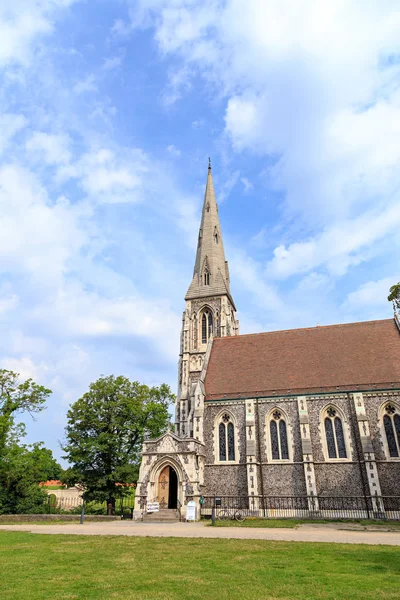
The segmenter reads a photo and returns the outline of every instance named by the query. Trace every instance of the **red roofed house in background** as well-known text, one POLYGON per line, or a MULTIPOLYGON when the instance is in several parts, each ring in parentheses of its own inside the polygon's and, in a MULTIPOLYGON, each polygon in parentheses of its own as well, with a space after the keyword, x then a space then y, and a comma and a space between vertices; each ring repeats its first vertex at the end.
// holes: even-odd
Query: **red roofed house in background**
POLYGON ((175 432, 169 431, 158 439, 145 441, 136 497, 136 512, 143 511, 149 502, 158 502, 165 511, 185 510, 188 501, 194 500, 200 509, 199 498, 204 497, 203 514, 209 514, 216 495, 223 504, 235 504, 266 516, 293 516, 297 514, 335 516, 329 507, 343 506, 341 516, 350 516, 351 508, 358 511, 357 516, 387 516, 395 510, 400 513, 400 490, 400 322, 397 314, 392 319, 244 335, 240 335, 235 306, 230 290, 229 270, 225 255, 211 171, 209 165, 193 278, 188 288, 182 322, 175 432))

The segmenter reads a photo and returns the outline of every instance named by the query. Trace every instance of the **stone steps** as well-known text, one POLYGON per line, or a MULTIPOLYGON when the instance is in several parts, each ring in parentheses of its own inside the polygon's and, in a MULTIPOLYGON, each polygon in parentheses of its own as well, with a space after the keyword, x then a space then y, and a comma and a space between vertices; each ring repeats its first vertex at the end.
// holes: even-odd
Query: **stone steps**
POLYGON ((179 513, 177 509, 161 509, 157 512, 149 513, 145 513, 143 517, 143 522, 175 522, 179 521, 179 513))

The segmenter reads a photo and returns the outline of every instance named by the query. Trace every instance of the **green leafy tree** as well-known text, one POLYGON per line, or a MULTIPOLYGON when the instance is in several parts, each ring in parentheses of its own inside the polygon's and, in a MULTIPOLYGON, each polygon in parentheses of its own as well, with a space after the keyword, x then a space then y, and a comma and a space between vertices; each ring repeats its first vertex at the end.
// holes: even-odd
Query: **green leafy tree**
POLYGON ((166 383, 158 387, 150 387, 130 380, 123 376, 108 376, 100 378, 90 385, 89 391, 73 404, 67 414, 68 420, 66 430, 65 457, 73 467, 65 475, 64 482, 81 484, 85 489, 84 498, 88 500, 107 501, 109 514, 114 511, 116 498, 128 494, 130 490, 119 484, 124 483, 133 483, 137 481, 141 449, 144 438, 148 436, 157 437, 166 430, 169 416, 168 407, 174 401, 174 397, 166 383))
POLYGON ((0 464, 0 513, 5 514, 35 513, 39 514, 48 510, 48 500, 47 493, 39 486, 40 482, 59 477, 62 471, 61 467, 54 458, 51 451, 39 443, 28 445, 22 444, 12 441, 6 445, 0 464))
POLYGON ((400 282, 390 287, 390 292, 388 297, 388 301, 392 302, 394 306, 397 310, 400 310, 400 282))
POLYGON ((37 384, 30 378, 23 382, 19 381, 19 374, 5 369, 0 369, 0 459, 5 450, 8 437, 14 424, 15 418, 18 414, 27 412, 32 416, 43 410, 46 400, 51 393, 51 390, 37 384))

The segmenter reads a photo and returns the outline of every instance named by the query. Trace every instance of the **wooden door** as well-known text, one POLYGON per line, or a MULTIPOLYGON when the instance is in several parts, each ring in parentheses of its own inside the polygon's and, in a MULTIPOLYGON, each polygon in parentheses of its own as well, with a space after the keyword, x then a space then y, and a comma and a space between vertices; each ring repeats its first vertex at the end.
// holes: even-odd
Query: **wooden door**
POLYGON ((161 508, 168 508, 169 496, 169 489, 170 471, 170 467, 166 466, 161 472, 159 476, 158 487, 158 500, 161 508))

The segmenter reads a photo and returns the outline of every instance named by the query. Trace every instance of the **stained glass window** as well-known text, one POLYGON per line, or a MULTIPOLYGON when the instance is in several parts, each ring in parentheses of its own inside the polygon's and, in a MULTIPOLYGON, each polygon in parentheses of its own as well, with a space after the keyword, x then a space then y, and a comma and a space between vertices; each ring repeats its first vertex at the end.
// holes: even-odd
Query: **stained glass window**
POLYGON ((287 427, 281 411, 276 408, 272 413, 270 424, 271 460, 289 460, 289 451, 287 431, 287 427))
POLYGON ((279 452, 279 448, 278 433, 276 421, 271 420, 270 425, 271 445, 272 459, 275 460, 279 460, 280 457, 279 452))
POLYGON ((287 433, 286 424, 285 422, 282 418, 279 423, 279 430, 281 454, 281 458, 284 459, 289 459, 288 443, 287 438, 287 433))
POLYGON ((207 343, 209 339, 213 332, 213 316, 211 312, 212 311, 206 310, 203 312, 202 319, 202 343, 205 344, 207 343))
POLYGON ((336 440, 339 458, 345 458, 347 457, 343 430, 342 422, 340 418, 339 417, 335 417, 334 424, 335 428, 336 440))
MULTIPOLYGON (((387 441, 390 457, 399 457, 398 448, 396 442, 392 419, 388 415, 384 415, 384 425, 387 441)), ((397 432, 398 434, 398 429, 397 432)))
POLYGON ((347 453, 345 435, 342 419, 338 415, 337 409, 333 407, 329 407, 326 412, 327 415, 324 422, 325 426, 325 432, 328 455, 329 459, 347 459, 347 453))
POLYGON ((210 337, 212 335, 213 331, 213 317, 211 312, 209 312, 208 315, 208 337, 210 337))
POLYGON ((395 429, 397 435, 397 439, 398 447, 400 447, 400 415, 398 414, 397 413, 394 417, 394 421, 395 429))
POLYGON ((205 313, 203 313, 202 320, 202 343, 207 343, 207 318, 205 313))
POLYGON ((235 460, 235 453, 234 432, 234 427, 232 423, 228 423, 227 427, 228 431, 228 460, 235 460))
POLYGON ((226 459, 226 427, 224 423, 220 423, 219 428, 219 457, 220 461, 225 461, 226 459))
POLYGON ((221 419, 219 426, 219 453, 220 461, 227 461, 225 460, 234 461, 235 459, 235 438, 234 425, 231 421, 230 414, 224 413, 221 419))
POLYGON ((328 449, 328 454, 329 458, 337 458, 335 443, 334 436, 332 421, 328 416, 325 420, 325 427, 327 447, 328 449))

